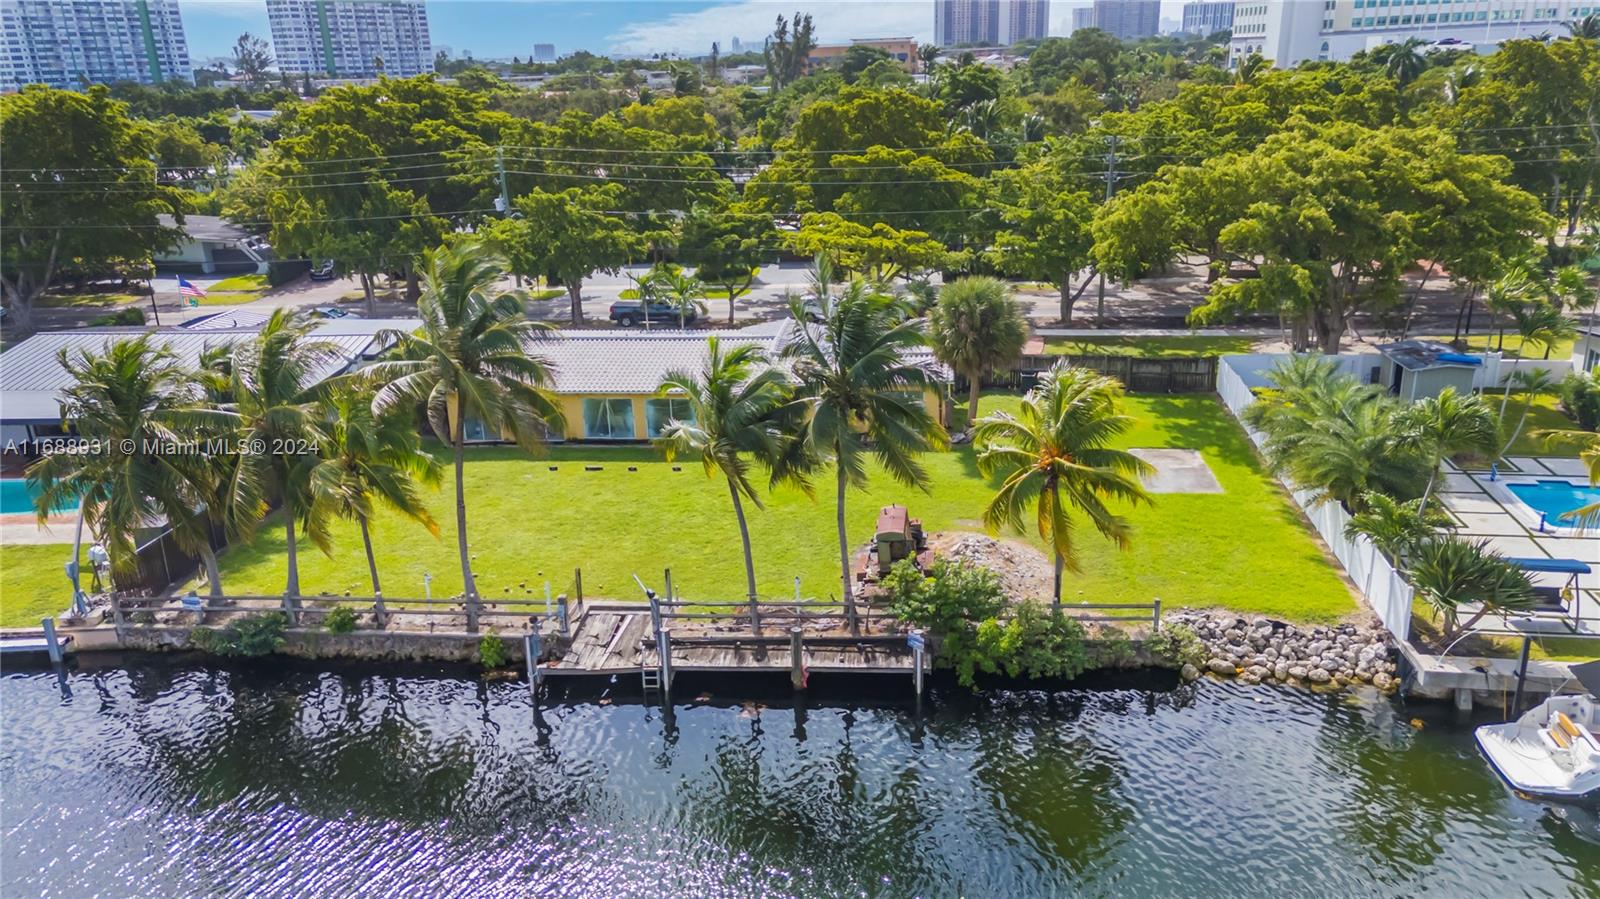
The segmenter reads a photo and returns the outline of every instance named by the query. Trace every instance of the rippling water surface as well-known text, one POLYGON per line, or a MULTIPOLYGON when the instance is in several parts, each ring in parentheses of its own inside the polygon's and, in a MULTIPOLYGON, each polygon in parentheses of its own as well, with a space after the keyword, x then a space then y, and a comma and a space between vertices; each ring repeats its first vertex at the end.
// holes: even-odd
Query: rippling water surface
POLYGON ((1600 852, 1593 813, 1556 810, 1510 797, 1474 753, 1468 728, 1449 724, 1438 709, 1214 684, 1166 690, 1109 687, 1042 692, 937 690, 920 714, 903 701, 854 706, 816 695, 800 709, 780 690, 762 704, 696 698, 697 686, 683 683, 674 714, 602 694, 550 699, 538 717, 522 684, 484 684, 459 671, 192 667, 178 660, 138 658, 128 667, 83 668, 67 677, 68 699, 53 673, 14 673, 0 679, 0 879, 4 895, 488 895, 1198 895, 1221 896, 1600 895, 1600 852))

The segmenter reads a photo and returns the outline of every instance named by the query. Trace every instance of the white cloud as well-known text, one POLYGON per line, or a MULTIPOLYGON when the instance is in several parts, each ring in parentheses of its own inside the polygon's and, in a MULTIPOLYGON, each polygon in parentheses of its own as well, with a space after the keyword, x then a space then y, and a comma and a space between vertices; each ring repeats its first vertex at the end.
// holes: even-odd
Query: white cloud
POLYGON ((812 14, 819 43, 842 43, 854 38, 866 38, 911 36, 925 43, 933 39, 933 3, 928 0, 880 0, 876 2, 819 2, 815 0, 743 0, 692 12, 675 13, 662 20, 625 24, 609 37, 614 53, 674 52, 697 55, 709 52, 711 41, 717 41, 727 53, 729 39, 735 36, 759 48, 761 39, 771 33, 777 16, 791 17, 796 12, 812 14))

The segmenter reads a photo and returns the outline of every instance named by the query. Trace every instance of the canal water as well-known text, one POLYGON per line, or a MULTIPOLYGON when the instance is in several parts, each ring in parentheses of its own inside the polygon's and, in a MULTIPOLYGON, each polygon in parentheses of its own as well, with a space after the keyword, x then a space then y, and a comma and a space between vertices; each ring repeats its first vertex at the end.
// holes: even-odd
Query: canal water
POLYGON ((822 683, 802 708, 776 683, 766 701, 725 701, 683 681, 674 715, 604 691, 551 698, 537 717, 524 685, 483 682, 459 670, 251 666, 214 668, 147 656, 66 676, 16 672, 0 678, 0 893, 6 896, 250 895, 255 896, 908 896, 1420 896, 1600 895, 1600 855, 1594 815, 1514 799, 1476 757, 1468 729, 1439 707, 1236 686, 1101 682, 1053 691, 937 689, 919 713, 901 695, 846 704, 822 683))

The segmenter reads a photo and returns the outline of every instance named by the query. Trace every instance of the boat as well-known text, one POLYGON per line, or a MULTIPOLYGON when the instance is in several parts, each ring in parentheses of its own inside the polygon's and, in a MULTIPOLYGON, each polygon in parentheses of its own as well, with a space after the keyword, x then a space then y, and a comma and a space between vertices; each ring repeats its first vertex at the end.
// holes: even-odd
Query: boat
POLYGON ((1510 722, 1481 726, 1475 730, 1476 743, 1492 768, 1515 792, 1539 799, 1573 802, 1600 800, 1600 699, 1600 661, 1573 667, 1573 674, 1588 693, 1555 695, 1510 722))

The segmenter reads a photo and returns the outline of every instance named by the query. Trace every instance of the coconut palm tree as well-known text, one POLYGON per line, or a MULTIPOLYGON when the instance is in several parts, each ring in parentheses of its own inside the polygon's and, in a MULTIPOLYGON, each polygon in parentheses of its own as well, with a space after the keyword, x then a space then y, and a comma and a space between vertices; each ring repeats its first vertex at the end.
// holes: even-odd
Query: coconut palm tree
POLYGON ((77 504, 92 534, 106 546, 114 571, 126 573, 137 570, 136 537, 139 530, 164 522, 171 526, 180 547, 203 558, 212 596, 221 596, 222 587, 204 507, 207 481, 203 459, 191 453, 173 451, 193 444, 189 413, 203 397, 199 387, 170 350, 156 346, 144 335, 107 344, 102 350, 62 351, 57 358, 72 380, 62 399, 63 423, 71 421, 76 437, 94 450, 86 453, 47 453, 29 466, 24 475, 38 495, 34 505, 41 525, 53 512, 77 504))
POLYGON ((424 502, 419 484, 437 487, 442 479, 442 467, 432 455, 423 452, 411 417, 401 414, 373 415, 374 387, 363 378, 347 377, 338 380, 324 403, 327 412, 326 441, 322 448, 323 458, 310 473, 311 500, 320 507, 317 514, 353 520, 359 525, 380 621, 383 615, 381 584, 370 534, 370 520, 376 507, 381 504, 422 524, 436 538, 441 531, 424 502))
POLYGON ((396 408, 412 409, 422 405, 433 433, 452 447, 458 548, 469 630, 476 631, 479 596, 470 563, 464 483, 465 420, 475 417, 490 433, 507 434, 528 450, 538 446, 548 429, 563 426, 561 411, 548 389, 553 371, 546 360, 530 352, 530 345, 548 334, 549 327, 524 316, 524 298, 519 291, 502 291, 498 286, 504 276, 504 265, 476 243, 467 242, 443 246, 427 254, 422 261, 422 288, 417 307, 422 324, 416 333, 388 332, 384 335, 396 342, 396 358, 375 363, 366 372, 384 383, 373 399, 373 413, 381 416, 396 408))
POLYGON ((1097 531, 1123 548, 1129 543, 1130 526, 1109 508, 1107 501, 1150 502, 1138 478, 1154 469, 1135 455, 1110 445, 1134 423, 1118 408, 1122 387, 1115 379, 1061 362, 1047 372, 1024 398, 1018 415, 998 411, 978 421, 974 434, 979 472, 988 477, 1000 476, 1004 482, 983 512, 984 523, 994 531, 1005 525, 1021 531, 1025 509, 1035 506, 1038 535, 1050 543, 1055 557, 1054 603, 1060 604, 1063 570, 1080 571, 1072 512, 1084 514, 1097 531))
POLYGON ((1019 358, 1027 338, 1027 325, 1006 283, 996 278, 979 276, 959 279, 947 285, 940 291, 929 320, 932 346, 937 357, 967 379, 969 386, 968 425, 976 421, 983 374, 1012 366, 1019 358))
POLYGON ((918 58, 921 64, 922 71, 926 73, 931 72, 938 59, 943 52, 943 48, 936 44, 928 43, 919 46, 917 52, 918 58))
POLYGON ((1488 540, 1468 541, 1458 537, 1444 536, 1424 541, 1413 548, 1408 575, 1418 594, 1442 619, 1445 643, 1452 642, 1457 635, 1472 628, 1486 615, 1521 611, 1531 608, 1535 601, 1532 584, 1526 572, 1516 567, 1488 546, 1488 540), (1478 608, 1465 623, 1459 621, 1460 612, 1469 604, 1479 604, 1478 608))
MULTIPOLYGON (((901 484, 927 489, 928 474, 914 459, 919 453, 947 445, 947 433, 924 407, 923 393, 934 384, 927 369, 907 359, 906 353, 927 343, 919 321, 896 322, 893 298, 871 292, 859 277, 846 286, 836 299, 823 292, 818 298, 822 323, 798 329, 796 338, 783 349, 796 381, 797 444, 819 460, 832 460, 836 469, 836 517, 844 604, 853 612, 853 595, 845 511, 846 488, 867 484, 866 459, 870 453, 901 484)), ((800 302, 791 302, 792 315, 803 321, 807 315, 800 302)))
POLYGON ((725 347, 715 335, 707 340, 707 357, 701 371, 669 371, 659 388, 658 394, 686 400, 691 414, 670 420, 656 442, 669 461, 681 453, 698 456, 708 477, 721 477, 726 481, 739 527, 744 555, 748 599, 754 604, 757 595, 751 542, 743 502, 746 498, 762 509, 761 500, 751 480, 752 467, 778 468, 785 436, 779 417, 792 391, 783 370, 766 365, 766 357, 758 346, 747 344, 725 347))
POLYGON ((274 312, 255 339, 234 343, 225 392, 231 400, 197 417, 199 422, 224 428, 240 451, 218 459, 217 481, 222 516, 231 540, 250 540, 272 501, 282 504, 286 543, 285 607, 297 609, 301 592, 298 576, 298 535, 302 533, 327 554, 332 548, 327 518, 314 504, 310 491, 310 474, 320 460, 320 450, 327 438, 321 401, 329 388, 324 379, 343 361, 332 343, 312 338, 310 320, 282 308, 274 312))
POLYGON ((1451 520, 1440 511, 1424 515, 1420 507, 1420 500, 1401 501, 1380 493, 1369 493, 1364 498, 1361 511, 1352 515, 1346 525, 1344 533, 1348 539, 1360 535, 1369 538, 1381 552, 1398 564, 1420 543, 1433 537, 1437 529, 1451 525, 1451 520))
POLYGON ((1454 387, 1446 387, 1440 394, 1415 403, 1401 412, 1395 420, 1402 432, 1402 443, 1419 450, 1431 464, 1429 476, 1419 504, 1419 514, 1425 512, 1443 462, 1446 458, 1463 453, 1477 453, 1497 457, 1499 432, 1495 416, 1479 396, 1458 394, 1454 387))

